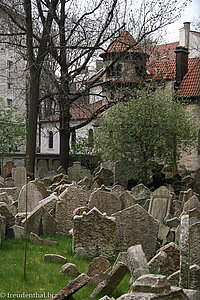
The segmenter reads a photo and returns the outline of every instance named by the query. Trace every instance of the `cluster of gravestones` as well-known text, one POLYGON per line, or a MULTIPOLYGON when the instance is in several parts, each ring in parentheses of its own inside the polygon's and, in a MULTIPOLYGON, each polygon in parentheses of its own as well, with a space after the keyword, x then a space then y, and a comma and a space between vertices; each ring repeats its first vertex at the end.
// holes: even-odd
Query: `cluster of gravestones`
MULTIPOLYGON (((27 183, 26 169, 22 168, 15 168, 12 162, 7 162, 2 171, 2 177, 0 177, 0 244, 3 237, 8 235, 18 238, 24 238, 24 228, 29 232, 31 241, 40 244, 48 243, 54 246, 55 242, 40 239, 39 235, 52 236, 59 234, 72 236, 72 250, 75 256, 96 257, 89 268, 88 273, 79 275, 79 271, 75 265, 67 263, 65 258, 51 254, 45 255, 45 260, 64 263, 60 273, 78 274, 77 278, 56 295, 56 299, 71 299, 73 293, 89 282, 96 287, 91 295, 91 299, 101 294, 105 295, 102 299, 106 300, 128 271, 131 273, 131 288, 128 294, 122 295, 119 299, 200 299, 200 207, 199 194, 190 188, 192 180, 190 175, 183 178, 178 175, 168 180, 166 186, 161 186, 152 192, 142 184, 137 185, 129 191, 122 186, 114 183, 113 171, 102 167, 95 170, 94 174, 76 162, 68 171, 68 175, 59 172, 52 178, 36 179, 27 183), (115 257, 116 251, 120 252, 112 270, 107 259, 115 257), (177 194, 177 186, 180 190, 177 194), (155 275, 155 271, 160 275, 155 275)), ((198 189, 198 173, 195 178, 198 189)))

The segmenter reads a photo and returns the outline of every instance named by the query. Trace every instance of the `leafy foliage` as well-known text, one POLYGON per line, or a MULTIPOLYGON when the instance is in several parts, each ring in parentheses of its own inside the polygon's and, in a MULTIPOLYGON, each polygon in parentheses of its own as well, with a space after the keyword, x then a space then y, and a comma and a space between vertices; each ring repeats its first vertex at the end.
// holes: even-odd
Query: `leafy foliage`
POLYGON ((139 179, 146 183, 148 182, 148 171, 152 169, 156 163, 175 163, 180 157, 181 150, 189 151, 196 141, 196 128, 195 123, 188 111, 186 111, 185 106, 180 100, 176 100, 172 92, 164 88, 159 88, 153 92, 152 87, 148 86, 142 89, 132 90, 126 89, 121 91, 118 95, 119 102, 108 111, 104 116, 102 124, 96 134, 96 143, 97 147, 105 159, 115 162, 120 161, 122 168, 126 169, 130 178, 139 179))
POLYGON ((0 98, 0 152, 1 154, 5 154, 9 152, 15 152, 19 146, 23 145, 25 142, 26 127, 25 122, 25 116, 21 114, 18 113, 17 110, 16 106, 6 106, 3 100, 3 99, 0 98))

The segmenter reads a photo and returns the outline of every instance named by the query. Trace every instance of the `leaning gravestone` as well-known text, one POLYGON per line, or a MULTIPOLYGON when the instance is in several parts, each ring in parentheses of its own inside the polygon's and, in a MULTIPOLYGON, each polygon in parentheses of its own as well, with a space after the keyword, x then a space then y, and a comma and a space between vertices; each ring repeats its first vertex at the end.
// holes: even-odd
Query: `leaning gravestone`
POLYGON ((103 213, 105 212, 109 216, 114 213, 121 210, 122 207, 120 199, 118 197, 111 193, 106 191, 96 190, 91 195, 89 201, 88 206, 91 210, 94 206, 95 207, 103 213))
POLYGON ((55 215, 57 222, 57 231, 60 232, 64 233, 68 235, 69 231, 72 227, 72 223, 73 211, 78 207, 85 206, 87 201, 85 197, 81 188, 76 184, 70 184, 59 196, 59 201, 57 201, 56 206, 56 217, 55 215))
POLYGON ((26 227, 28 233, 32 232, 38 235, 52 236, 56 234, 57 224, 56 220, 52 217, 44 207, 39 205, 28 215, 27 220, 25 218, 22 222, 22 226, 26 227))
POLYGON ((169 191, 165 186, 162 186, 157 189, 154 192, 151 198, 148 212, 151 215, 156 219, 161 222, 165 219, 165 218, 170 212, 172 197, 169 191))
POLYGON ((11 177, 12 175, 12 169, 15 168, 14 162, 12 161, 7 161, 5 165, 3 166, 2 171, 2 176, 4 179, 9 176, 11 177))
POLYGON ((0 214, 0 233, 2 238, 6 237, 5 236, 6 230, 6 218, 0 214))
POLYGON ((186 212, 195 208, 199 210, 200 210, 200 202, 196 195, 193 195, 188 201, 184 203, 183 210, 184 211, 186 212))
POLYGON ((136 204, 137 204, 136 200, 133 196, 129 191, 125 191, 119 198, 121 202, 122 206, 122 209, 124 209, 132 206, 136 204))
POLYGON ((9 209, 7 204, 3 202, 0 202, 0 216, 1 214, 4 218, 5 216, 6 225, 6 229, 8 229, 8 228, 13 226, 15 224, 15 220, 14 216, 11 213, 9 209))
POLYGON ((112 215, 116 220, 116 250, 121 251, 126 251, 130 247, 136 245, 141 244, 144 252, 147 258, 149 259, 153 257, 155 251, 158 232, 159 225, 157 221, 143 209, 140 205, 137 204, 116 213, 112 215))
POLYGON ((68 168, 68 177, 69 181, 73 181, 78 182, 85 177, 87 177, 91 179, 92 178, 90 170, 89 170, 81 165, 81 163, 77 161, 78 162, 74 162, 72 167, 68 168))
POLYGON ((185 288, 189 288, 189 274, 190 270, 189 253, 190 250, 188 249, 190 248, 189 243, 189 217, 188 215, 184 215, 181 217, 180 230, 180 240, 179 244, 180 248, 180 270, 179 283, 180 287, 185 288))
POLYGON ((144 204, 145 206, 146 200, 150 198, 150 191, 146 186, 141 183, 142 184, 139 184, 131 189, 131 193, 136 200, 138 204, 142 206, 143 208, 144 204))
POLYGON ((200 266, 200 222, 197 222, 190 227, 189 232, 190 250, 190 265, 192 265, 196 264, 196 265, 200 266))
POLYGON ((87 213, 85 213, 81 216, 75 216, 73 219, 73 226, 72 245, 72 249, 74 254, 78 248, 82 247, 86 252, 88 256, 92 257, 98 255, 102 255, 108 258, 114 257, 115 253, 115 233, 116 227, 115 218, 106 216, 106 215, 101 213, 97 208, 94 208, 87 213))
POLYGON ((20 212, 21 213, 26 211, 26 200, 27 202, 27 211, 30 212, 36 207, 43 198, 42 195, 35 184, 31 182, 29 182, 29 183, 23 186, 20 192, 18 199, 18 212, 20 212))
POLYGON ((20 167, 22 168, 13 168, 12 171, 12 177, 14 181, 14 185, 20 189, 25 185, 27 181, 26 180, 26 168, 20 167))

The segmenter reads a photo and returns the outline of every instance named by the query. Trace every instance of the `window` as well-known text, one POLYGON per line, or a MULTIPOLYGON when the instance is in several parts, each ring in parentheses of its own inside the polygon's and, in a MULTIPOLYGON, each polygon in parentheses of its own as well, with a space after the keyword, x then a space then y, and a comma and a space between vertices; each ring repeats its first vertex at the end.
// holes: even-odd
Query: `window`
POLYGON ((49 133, 49 148, 51 148, 52 150, 53 146, 53 133, 51 130, 49 133))
POLYGON ((113 65, 108 68, 107 72, 107 76, 110 77, 121 77, 122 73, 122 65, 120 64, 116 64, 118 65, 113 65))
POLYGON ((13 65, 12 61, 8 60, 7 63, 7 79, 8 89, 10 89, 13 82, 11 81, 13 80, 12 75, 12 65, 13 65))
POLYGON ((89 129, 88 140, 89 147, 93 147, 94 142, 93 137, 93 129, 89 129))

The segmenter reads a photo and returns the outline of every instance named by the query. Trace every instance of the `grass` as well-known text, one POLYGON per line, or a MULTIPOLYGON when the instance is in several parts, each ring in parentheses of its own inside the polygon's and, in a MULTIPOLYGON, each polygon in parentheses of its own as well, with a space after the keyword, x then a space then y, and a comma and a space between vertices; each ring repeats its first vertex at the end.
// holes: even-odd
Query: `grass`
MULTIPOLYGON (((89 264, 93 259, 85 258, 74 258, 72 252, 71 238, 67 237, 57 236, 51 239, 55 240, 59 243, 56 247, 52 246, 42 245, 42 246, 34 244, 28 241, 27 244, 27 256, 26 279, 24 281, 24 240, 6 239, 3 240, 0 248, 0 298, 7 299, 39 299, 44 298, 49 299, 75 278, 77 276, 67 275, 59 275, 62 264, 44 262, 44 254, 51 253, 62 255, 67 258, 66 262, 74 263, 77 267, 80 273, 87 273, 89 264), (18 294, 15 296, 12 294, 18 294)), ((130 286, 129 283, 130 276, 128 273, 114 291, 112 296, 116 298, 123 294, 128 292, 130 286)), ((88 284, 73 295, 75 300, 87 300, 92 292, 94 288, 88 284)), ((110 261, 112 266, 114 261, 110 261)))

